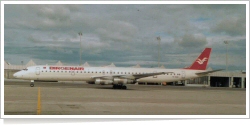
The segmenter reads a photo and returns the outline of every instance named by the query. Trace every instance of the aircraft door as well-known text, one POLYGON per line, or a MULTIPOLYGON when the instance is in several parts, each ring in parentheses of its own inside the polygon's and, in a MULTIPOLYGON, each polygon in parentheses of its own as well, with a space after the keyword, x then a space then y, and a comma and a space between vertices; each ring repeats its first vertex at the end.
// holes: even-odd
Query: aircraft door
POLYGON ((185 79, 185 71, 182 71, 182 75, 181 73, 182 79, 185 79))
POLYGON ((36 67, 36 75, 40 75, 40 67, 36 67))

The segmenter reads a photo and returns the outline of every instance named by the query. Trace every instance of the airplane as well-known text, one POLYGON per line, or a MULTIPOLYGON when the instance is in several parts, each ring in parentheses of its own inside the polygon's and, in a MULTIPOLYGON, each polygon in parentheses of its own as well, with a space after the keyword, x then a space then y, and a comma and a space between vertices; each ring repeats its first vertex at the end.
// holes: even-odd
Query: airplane
POLYGON ((113 85, 113 89, 127 89, 126 84, 134 84, 138 82, 149 82, 158 83, 167 82, 171 82, 190 79, 204 76, 208 74, 214 72, 219 71, 222 69, 216 70, 206 70, 212 48, 205 48, 201 54, 198 57, 192 64, 192 65, 186 68, 174 69, 145 68, 121 67, 94 67, 72 66, 64 66, 42 65, 28 67, 12 75, 16 78, 20 79, 31 80, 30 86, 33 87, 35 81, 82 81, 91 82, 95 84, 106 85, 113 85))

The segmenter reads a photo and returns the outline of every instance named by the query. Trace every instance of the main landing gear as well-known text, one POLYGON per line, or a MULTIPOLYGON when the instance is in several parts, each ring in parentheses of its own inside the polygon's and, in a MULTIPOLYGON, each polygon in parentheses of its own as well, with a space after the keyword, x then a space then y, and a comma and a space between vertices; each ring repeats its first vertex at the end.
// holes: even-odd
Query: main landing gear
POLYGON ((114 84, 113 87, 113 89, 126 89, 128 88, 124 85, 122 85, 114 84))
POLYGON ((34 87, 34 80, 31 80, 30 87, 34 87))

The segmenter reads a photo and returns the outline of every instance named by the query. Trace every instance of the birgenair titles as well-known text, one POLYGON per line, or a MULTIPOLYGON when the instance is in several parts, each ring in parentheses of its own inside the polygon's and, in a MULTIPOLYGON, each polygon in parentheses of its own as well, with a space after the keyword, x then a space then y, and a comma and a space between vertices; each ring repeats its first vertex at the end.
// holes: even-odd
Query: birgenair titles
POLYGON ((126 84, 134 84, 138 82, 158 83, 167 82, 171 82, 190 79, 204 76, 210 73, 215 72, 221 70, 206 70, 212 48, 205 48, 203 51, 193 63, 192 65, 186 68, 174 69, 147 68, 143 68, 121 67, 94 67, 72 66, 48 66, 50 65, 34 66, 28 67, 12 75, 16 78, 20 79, 31 80, 30 86, 33 87, 35 81, 85 81, 91 83, 99 84, 104 85, 113 85, 113 89, 127 89, 126 84))

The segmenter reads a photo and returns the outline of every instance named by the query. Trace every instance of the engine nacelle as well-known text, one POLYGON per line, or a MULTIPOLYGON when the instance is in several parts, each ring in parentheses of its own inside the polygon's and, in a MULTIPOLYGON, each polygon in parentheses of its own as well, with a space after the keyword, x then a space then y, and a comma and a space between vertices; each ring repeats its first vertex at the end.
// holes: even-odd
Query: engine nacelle
POLYGON ((95 84, 99 84, 104 85, 112 84, 114 82, 111 80, 104 80, 99 78, 95 80, 95 84))
POLYGON ((132 80, 128 79, 114 78, 114 82, 112 83, 117 84, 133 84, 135 82, 132 80))

